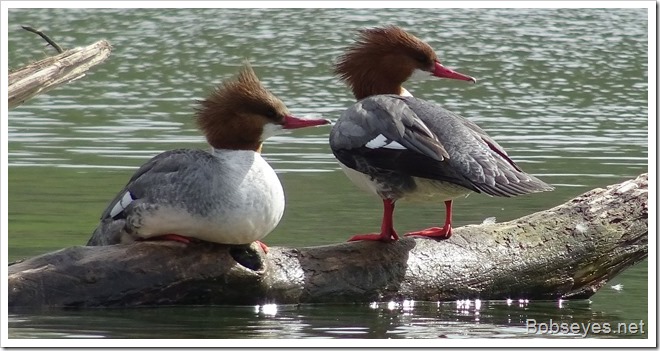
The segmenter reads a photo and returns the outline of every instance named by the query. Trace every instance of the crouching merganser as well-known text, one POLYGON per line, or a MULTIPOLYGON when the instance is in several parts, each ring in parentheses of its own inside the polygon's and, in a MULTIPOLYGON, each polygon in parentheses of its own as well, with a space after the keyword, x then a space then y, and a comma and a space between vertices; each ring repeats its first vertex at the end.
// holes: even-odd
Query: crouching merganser
POLYGON ((247 244, 262 239, 277 226, 284 212, 285 200, 282 186, 275 172, 260 154, 264 140, 285 130, 328 124, 326 119, 303 119, 292 116, 282 101, 264 88, 250 66, 246 64, 235 79, 226 81, 201 102, 196 112, 196 121, 211 147, 210 151, 187 149, 172 150, 159 154, 141 166, 103 212, 100 222, 87 245, 107 245, 147 239, 162 239, 189 242, 190 238, 225 244, 247 244))
POLYGON ((345 173, 358 186, 382 197, 384 211, 380 234, 353 235, 349 240, 378 240, 386 242, 399 239, 393 225, 393 213, 396 201, 405 198, 421 198, 436 197, 445 202, 446 214, 444 225, 406 234, 446 239, 452 235, 452 200, 472 192, 508 197, 554 189, 535 177, 525 173, 511 160, 503 148, 474 123, 433 103, 413 97, 401 84, 414 76, 431 76, 477 82, 474 78, 451 70, 441 65, 434 51, 429 45, 398 27, 389 27, 361 30, 359 40, 341 56, 335 66, 335 73, 350 86, 358 102, 344 112, 330 132, 330 147, 345 173))

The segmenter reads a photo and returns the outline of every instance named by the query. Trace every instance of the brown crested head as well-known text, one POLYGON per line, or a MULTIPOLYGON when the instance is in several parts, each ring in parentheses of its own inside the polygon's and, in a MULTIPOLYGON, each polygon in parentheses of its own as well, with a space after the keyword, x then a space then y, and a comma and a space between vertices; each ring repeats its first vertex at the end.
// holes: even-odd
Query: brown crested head
POLYGON ((477 79, 444 67, 440 62, 435 52, 428 44, 397 26, 392 25, 379 28, 364 29, 359 31, 359 36, 356 42, 345 51, 338 59, 335 65, 335 73, 350 86, 354 95, 358 100, 372 95, 383 94, 402 94, 404 90, 401 85, 413 75, 423 77, 430 76, 467 81, 475 83, 477 79))
POLYGON ((259 150, 265 137, 264 128, 267 124, 282 125, 289 113, 283 102, 276 97, 263 86, 247 61, 236 76, 223 82, 204 100, 200 101, 196 113, 197 124, 204 134, 209 144, 216 149, 234 149, 259 150))
POLYGON ((197 123, 211 146, 216 149, 245 150, 260 151, 263 141, 269 137, 283 132, 287 130, 330 124, 328 120, 320 118, 312 119, 303 119, 291 115, 284 103, 263 86, 247 61, 239 72, 237 76, 222 83, 204 100, 200 101, 196 113, 197 123))
POLYGON ((427 71, 431 74, 438 59, 434 51, 428 44, 397 26, 391 25, 385 27, 360 30, 356 42, 347 49, 338 59, 334 68, 336 74, 351 87, 356 98, 361 99, 368 96, 379 94, 401 94, 402 85, 413 73, 416 69, 427 71))

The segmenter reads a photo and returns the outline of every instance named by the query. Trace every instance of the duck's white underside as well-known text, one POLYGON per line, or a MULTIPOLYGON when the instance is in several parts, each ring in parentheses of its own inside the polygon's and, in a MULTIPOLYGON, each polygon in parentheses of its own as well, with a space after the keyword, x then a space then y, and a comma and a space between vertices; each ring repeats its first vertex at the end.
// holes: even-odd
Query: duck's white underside
MULTIPOLYGON (((413 177, 417 186, 414 191, 406 193, 401 199, 413 201, 426 201, 430 200, 441 201, 451 200, 460 197, 468 195, 471 191, 457 185, 451 183, 438 181, 415 177, 413 177)), ((350 168, 339 162, 342 169, 349 179, 357 186, 363 190, 379 196, 378 184, 371 180, 369 176, 350 168)))
POLYGON ((233 169, 223 175, 227 184, 237 184, 235 191, 231 194, 225 193, 222 199, 222 203, 217 210, 207 216, 191 213, 182 208, 170 206, 159 206, 158 210, 147 216, 140 218, 142 222, 136 235, 141 238, 146 238, 168 234, 176 234, 207 241, 228 244, 247 244, 265 237, 277 226, 282 217, 285 206, 285 196, 280 182, 275 172, 270 166, 258 153, 253 157, 241 157, 240 151, 222 153, 219 157, 224 158, 224 164, 233 169))

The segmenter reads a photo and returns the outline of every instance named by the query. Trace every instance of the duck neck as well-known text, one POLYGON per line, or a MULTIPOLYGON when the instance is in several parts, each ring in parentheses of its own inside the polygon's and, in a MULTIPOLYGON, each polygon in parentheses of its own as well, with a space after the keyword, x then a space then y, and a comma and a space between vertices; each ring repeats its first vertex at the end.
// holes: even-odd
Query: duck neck
POLYGON ((389 94, 404 95, 404 92, 408 92, 398 82, 394 82, 386 77, 377 74, 370 77, 366 74, 359 77, 361 79, 347 79, 347 81, 350 86, 354 96, 358 100, 374 95, 389 94))
POLYGON ((211 149, 211 154, 216 155, 225 155, 235 153, 235 154, 242 153, 254 153, 261 154, 262 147, 261 143, 258 148, 256 150, 251 148, 246 149, 244 148, 217 148, 212 146, 211 149))
POLYGON ((413 96, 408 90, 402 87, 401 86, 401 90, 399 94, 397 94, 401 96, 405 96, 412 97, 413 96))

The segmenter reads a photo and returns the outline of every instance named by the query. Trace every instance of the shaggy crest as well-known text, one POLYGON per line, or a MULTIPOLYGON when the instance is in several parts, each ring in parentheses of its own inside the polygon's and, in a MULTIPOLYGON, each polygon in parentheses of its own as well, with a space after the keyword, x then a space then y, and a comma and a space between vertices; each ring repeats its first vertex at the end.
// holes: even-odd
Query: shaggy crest
POLYGON ((281 123, 289 112, 283 102, 276 97, 262 85, 249 63, 247 61, 235 77, 227 80, 220 84, 206 99, 199 102, 200 104, 196 111, 196 121, 209 143, 216 148, 239 149, 258 149, 261 144, 260 137, 263 130, 263 125, 268 122, 281 123))
POLYGON ((380 28, 361 29, 355 43, 347 48, 346 52, 339 57, 334 67, 335 73, 350 86, 358 99, 375 94, 400 94, 401 84, 407 80, 415 69, 432 70, 434 63, 438 59, 433 49, 426 43, 397 26, 391 25, 380 28))

